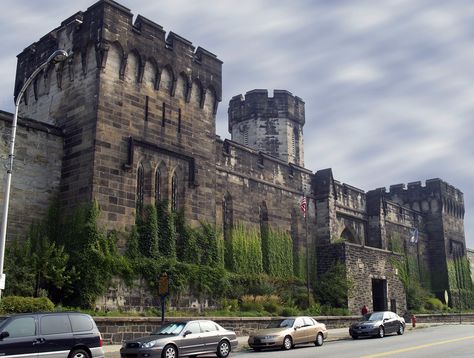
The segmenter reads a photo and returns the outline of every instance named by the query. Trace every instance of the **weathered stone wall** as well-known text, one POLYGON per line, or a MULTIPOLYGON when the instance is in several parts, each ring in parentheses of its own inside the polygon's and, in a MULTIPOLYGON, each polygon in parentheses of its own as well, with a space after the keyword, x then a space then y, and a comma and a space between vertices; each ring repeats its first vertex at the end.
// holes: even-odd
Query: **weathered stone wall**
POLYGON ((387 203, 387 221, 401 225, 418 227, 421 233, 421 245, 420 252, 422 262, 429 262, 429 274, 431 278, 431 288, 438 297, 442 300, 445 290, 449 290, 453 283, 449 282, 447 262, 456 256, 465 255, 465 243, 463 218, 464 214, 464 205, 462 192, 440 179, 426 180, 426 185, 422 187, 421 182, 409 183, 406 189, 404 184, 391 185, 389 193, 383 190, 383 195, 387 203), (397 212, 397 204, 399 207, 397 212))
POLYGON ((388 251, 369 247, 346 243, 345 246, 345 261, 347 269, 347 277, 353 285, 348 298, 348 307, 350 312, 357 314, 365 303, 371 312, 373 310, 372 293, 372 279, 382 279, 387 281, 387 309, 394 310, 391 304, 392 299, 396 301, 396 312, 403 316, 407 310, 405 292, 403 285, 398 276, 398 271, 394 266, 393 261, 400 261, 402 256, 388 251))
MULTIPOLYGON (((17 127, 11 185, 10 204, 8 220, 7 239, 9 241, 18 237, 24 238, 32 222, 40 220, 44 218, 53 199, 57 198, 59 191, 60 179, 63 151, 63 134, 57 127, 31 120, 19 118, 17 127)), ((12 114, 0 111, 0 131, 1 135, 0 148, 0 153, 3 153, 5 162, 9 151, 11 135, 12 114)), ((4 190, 6 171, 2 169, 0 173, 0 203, 4 201, 4 190)))
POLYGON ((91 197, 94 150, 95 128, 98 92, 97 81, 99 70, 95 48, 99 31, 94 27, 99 23, 96 10, 79 13, 63 22, 60 26, 24 50, 18 57, 18 61, 16 81, 16 94, 23 83, 33 70, 37 67, 55 50, 59 48, 67 50, 71 54, 68 60, 64 63, 52 65, 44 72, 39 74, 36 81, 30 87, 26 95, 27 101, 23 101, 19 111, 23 116, 47 123, 52 123, 61 128, 64 134, 64 151, 61 175, 60 192, 60 200, 64 208, 75 207, 78 203, 91 201, 91 197), (79 19, 83 23, 73 22, 74 18, 79 19))
POLYGON ((203 220, 211 222, 215 220, 214 190, 215 184, 214 155, 215 115, 221 96, 221 62, 216 56, 200 47, 196 49, 190 42, 171 32, 166 36, 161 26, 139 15, 132 25, 133 15, 130 10, 114 2, 104 0, 66 20, 56 29, 19 55, 16 87, 18 88, 36 66, 56 48, 63 48, 73 53, 66 64, 53 66, 38 78, 39 83, 31 87, 21 113, 45 122, 57 123, 65 132, 65 153, 61 184, 61 200, 65 207, 97 198, 102 210, 101 224, 110 229, 124 230, 134 223, 137 185, 137 168, 142 164, 145 172, 145 203, 154 202, 159 186, 161 199, 170 199, 173 174, 176 175, 179 188, 178 206, 184 208, 188 219, 193 223, 203 220), (156 184, 158 171, 160 175, 160 185, 156 184))
POLYGON ((104 223, 121 231, 135 222, 137 171, 141 164, 144 169, 145 192, 144 203, 154 203, 158 195, 163 199, 172 200, 172 178, 176 174, 179 190, 177 208, 184 208, 186 218, 193 225, 201 220, 213 223, 215 219, 214 189, 215 185, 214 153, 215 127, 215 114, 221 94, 221 61, 214 55, 201 48, 197 49, 188 41, 171 32, 166 38, 162 28, 141 16, 132 24, 133 13, 107 4, 104 8, 104 25, 107 29, 103 36, 103 41, 108 44, 107 57, 100 77, 99 102, 95 148, 95 169, 93 183, 93 194, 101 203, 105 216, 104 223), (129 137, 133 137, 133 144, 130 143, 129 137))
POLYGON ((341 238, 350 242, 361 244, 365 244, 366 240, 366 229, 367 221, 366 208, 365 193, 359 189, 346 184, 342 184, 335 180, 336 202, 335 201, 336 207, 335 238, 336 240, 341 238))
POLYGON ((268 90, 253 90, 246 93, 245 98, 241 95, 234 96, 229 103, 229 130, 232 136, 232 140, 268 154, 287 162, 290 162, 304 167, 303 136, 303 127, 305 120, 304 103, 299 97, 293 96, 289 91, 275 90, 273 97, 268 97, 268 90))
MULTIPOLYGON (((294 241, 294 249, 301 250, 306 247, 304 219, 299 206, 304 188, 310 189, 310 182, 311 172, 305 169, 258 152, 250 148, 229 140, 222 141, 218 140, 216 144, 216 168, 217 182, 215 194, 216 210, 216 221, 219 227, 223 227, 223 201, 225 197, 232 201, 232 214, 234 223, 241 222, 259 228, 262 210, 266 211, 268 218, 268 223, 271 228, 280 230, 290 233, 294 241)), ((314 232, 315 221, 314 202, 309 193, 308 202, 308 232, 314 232)))
POLYGON ((467 255, 470 265, 470 269, 471 277, 474 284, 474 250, 470 249, 467 249, 467 255))
MULTIPOLYGON (((120 344, 125 340, 134 339, 148 335, 157 329, 161 326, 161 318, 129 317, 93 317, 101 334, 105 344, 120 344)), ((270 322, 279 317, 258 317, 254 318, 248 317, 204 317, 207 319, 213 320, 225 328, 235 331, 238 336, 245 336, 254 331, 265 328, 270 322)), ((325 324, 329 328, 334 328, 347 327, 351 324, 360 320, 360 316, 318 316, 313 318, 320 322, 325 324)), ((166 322, 173 322, 191 319, 200 319, 197 317, 166 317, 166 322)))

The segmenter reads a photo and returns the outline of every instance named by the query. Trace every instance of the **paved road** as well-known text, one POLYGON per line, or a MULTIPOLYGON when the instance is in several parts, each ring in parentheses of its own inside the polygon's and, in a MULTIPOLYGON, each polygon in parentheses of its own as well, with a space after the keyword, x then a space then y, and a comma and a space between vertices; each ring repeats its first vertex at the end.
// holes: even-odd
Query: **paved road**
POLYGON ((240 352, 233 354, 234 357, 281 358, 315 358, 313 357, 362 358, 395 357, 411 358, 420 357, 426 358, 457 357, 474 358, 474 325, 445 325, 406 332, 403 336, 391 335, 382 339, 370 338, 355 340, 347 340, 325 343, 323 347, 305 346, 288 351, 267 351, 258 353, 249 351, 240 352))
MULTIPOLYGON (((237 352, 233 352, 230 357, 241 358, 313 358, 317 357, 352 358, 377 358, 381 357, 406 358, 456 358, 461 357, 474 358, 474 324, 467 325, 444 325, 407 330, 403 336, 391 335, 382 339, 374 338, 369 338, 354 340, 348 339, 347 329, 340 329, 330 330, 334 339, 341 339, 337 341, 327 342, 321 347, 310 345, 301 346, 289 351, 274 350, 270 351, 257 352, 247 349, 237 352)), ((118 345, 111 352, 109 347, 105 358, 120 358, 118 351, 118 345)), ((245 346, 244 340, 241 341, 241 349, 245 346)), ((201 357, 215 357, 214 354, 201 357)))

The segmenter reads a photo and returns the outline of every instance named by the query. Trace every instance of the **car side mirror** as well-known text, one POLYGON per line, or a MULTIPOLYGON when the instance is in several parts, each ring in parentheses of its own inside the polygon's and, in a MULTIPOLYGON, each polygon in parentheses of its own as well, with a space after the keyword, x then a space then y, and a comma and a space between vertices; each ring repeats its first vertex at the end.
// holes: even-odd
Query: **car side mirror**
POLYGON ((294 327, 294 329, 295 331, 300 328, 302 327, 298 325, 294 327))
POLYGON ((189 330, 188 330, 184 332, 183 336, 185 337, 190 334, 193 333, 189 330))
POLYGON ((2 340, 7 337, 9 337, 9 332, 5 331, 4 331, 0 333, 0 340, 2 340))
POLYGON ((383 321, 384 322, 388 321, 390 319, 388 318, 384 318, 383 321))

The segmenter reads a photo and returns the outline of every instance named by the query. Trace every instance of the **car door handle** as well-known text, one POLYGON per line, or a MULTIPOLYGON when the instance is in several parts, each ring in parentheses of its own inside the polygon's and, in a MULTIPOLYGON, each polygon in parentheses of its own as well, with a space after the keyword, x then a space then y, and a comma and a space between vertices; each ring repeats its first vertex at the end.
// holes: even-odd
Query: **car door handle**
POLYGON ((46 340, 43 338, 37 338, 37 339, 33 341, 33 345, 43 344, 46 340))

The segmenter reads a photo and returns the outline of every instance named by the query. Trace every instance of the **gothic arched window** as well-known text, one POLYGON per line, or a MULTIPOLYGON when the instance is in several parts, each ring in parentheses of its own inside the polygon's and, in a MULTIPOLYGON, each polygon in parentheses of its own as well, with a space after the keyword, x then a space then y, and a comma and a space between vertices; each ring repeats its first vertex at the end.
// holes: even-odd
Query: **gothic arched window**
POLYGON ((172 200, 171 205, 172 211, 177 211, 178 207, 178 180, 177 175, 178 174, 174 173, 172 179, 171 187, 172 191, 172 200))
POLYGON ((136 207, 139 212, 143 207, 144 199, 144 168, 141 162, 138 166, 137 173, 137 183, 136 188, 137 186, 136 199, 136 207))
POLYGON ((162 200, 161 189, 161 174, 159 168, 156 172, 155 179, 155 203, 157 204, 162 200))

